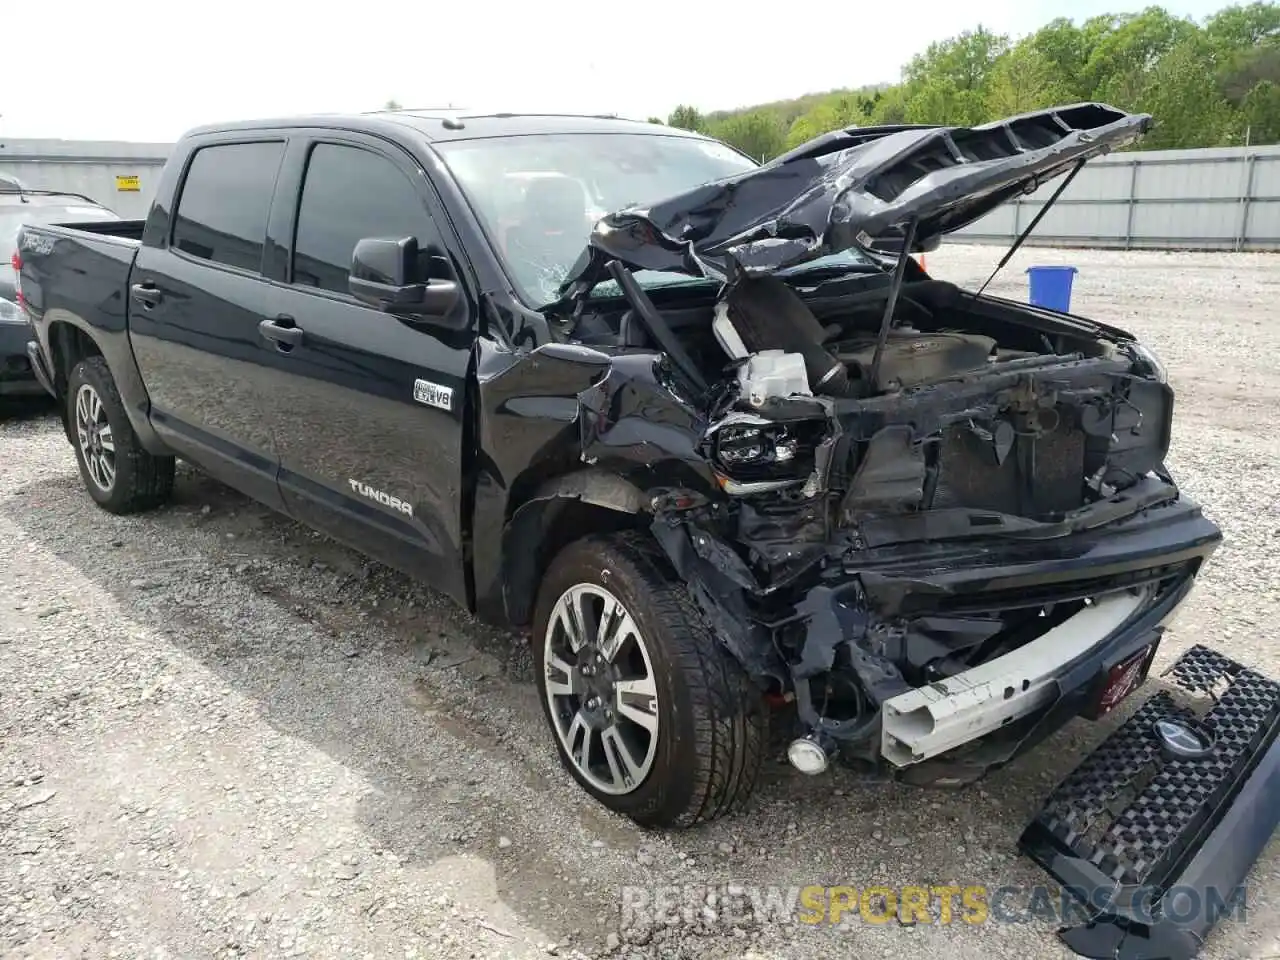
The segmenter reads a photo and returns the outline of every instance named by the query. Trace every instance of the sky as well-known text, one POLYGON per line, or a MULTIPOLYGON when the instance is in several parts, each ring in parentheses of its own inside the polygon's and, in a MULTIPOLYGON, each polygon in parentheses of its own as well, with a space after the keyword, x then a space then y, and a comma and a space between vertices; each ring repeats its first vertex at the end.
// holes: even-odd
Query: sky
MULTIPOLYGON (((836 88, 897 81, 903 63, 930 43, 979 25, 1017 37, 1060 15, 1082 20, 1097 13, 1137 11, 1143 0, 917 0, 864 4, 842 0, 748 0, 674 4, 674 12, 657 13, 665 4, 572 0, 539 3, 370 0, 346 3, 221 0, 215 3, 152 0, 106 3, 101 0, 10 0, 25 9, 4 13, 6 81, 0 88, 0 139, 27 137, 171 142, 188 128, 205 123, 296 114, 376 110, 393 98, 405 107, 451 106, 482 110, 611 113, 632 117, 666 116, 675 105, 689 102, 705 110, 732 108, 836 88)), ((1224 0, 1170 0, 1162 5, 1175 14, 1200 18, 1226 5, 1224 0)))

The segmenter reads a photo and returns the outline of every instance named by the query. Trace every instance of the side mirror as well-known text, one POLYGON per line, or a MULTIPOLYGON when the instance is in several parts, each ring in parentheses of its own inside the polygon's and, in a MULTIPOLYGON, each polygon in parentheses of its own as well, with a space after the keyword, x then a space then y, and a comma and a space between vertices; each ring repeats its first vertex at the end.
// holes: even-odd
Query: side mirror
POLYGON ((427 279, 421 277, 419 246, 416 238, 411 236, 399 239, 365 238, 358 241, 353 252, 348 289, 356 299, 384 312, 410 316, 443 318, 450 314, 460 298, 460 289, 453 279, 427 279))

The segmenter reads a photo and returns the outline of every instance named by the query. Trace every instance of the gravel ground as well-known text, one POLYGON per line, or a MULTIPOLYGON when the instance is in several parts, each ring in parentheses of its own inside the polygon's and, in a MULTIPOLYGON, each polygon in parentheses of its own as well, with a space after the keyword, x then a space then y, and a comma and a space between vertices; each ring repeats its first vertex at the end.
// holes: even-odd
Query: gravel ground
MULTIPOLYGON (((0 423, 0 948, 16 957, 528 957, 532 956, 759 957, 1029 958, 1066 956, 1048 923, 782 925, 701 921, 620 929, 621 886, 631 884, 1041 884, 1046 877, 1016 854, 1015 838, 1045 792, 1106 730, 1078 722, 1034 754, 963 793, 937 793, 863 781, 845 770, 807 780, 774 761, 749 813, 685 834, 646 833, 588 801, 558 766, 533 693, 528 654, 515 638, 477 624, 433 592, 263 509, 182 466, 174 505, 150 515, 121 520, 96 509, 81 488, 71 451, 51 416, 34 414, 0 423)), ((1160 657, 1166 663, 1192 641, 1210 641, 1244 662, 1280 676, 1269 628, 1280 616, 1280 446, 1273 422, 1280 405, 1280 259, 1265 256, 1036 251, 1020 254, 990 289, 1021 297, 1028 263, 1077 263, 1077 310, 1140 332, 1167 361, 1180 396, 1172 466, 1228 534, 1160 657)), ((1251 875, 1248 922, 1224 923, 1204 951, 1212 959, 1280 954, 1280 846, 1273 843, 1251 875)), ((979 283, 1001 251, 951 245, 927 257, 934 274, 979 283)))

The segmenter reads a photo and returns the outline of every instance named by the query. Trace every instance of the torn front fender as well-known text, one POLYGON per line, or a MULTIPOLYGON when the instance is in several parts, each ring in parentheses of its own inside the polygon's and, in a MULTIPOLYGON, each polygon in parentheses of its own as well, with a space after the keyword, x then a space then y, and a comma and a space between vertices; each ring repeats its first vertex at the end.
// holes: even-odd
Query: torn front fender
POLYGON ((752 678, 763 685, 771 679, 781 688, 787 687, 787 668, 773 644, 768 630, 756 620, 748 606, 747 597, 758 588, 754 575, 737 554, 691 522, 683 524, 678 517, 660 516, 654 518, 651 529, 679 577, 685 582, 714 634, 752 678))
POLYGON ((706 425, 700 411, 685 397, 662 355, 649 353, 614 354, 580 345, 555 343, 521 355, 482 342, 478 345, 474 504, 471 514, 476 608, 481 617, 499 622, 527 623, 538 575, 567 536, 637 525, 634 517, 648 510, 655 490, 680 489, 706 497, 715 493, 715 476, 697 447, 706 425))
POLYGON ((686 487, 708 496, 717 490, 715 476, 700 448, 707 420, 691 399, 681 394, 679 386, 660 354, 627 354, 614 357, 608 374, 580 395, 580 445, 582 462, 622 475, 644 490, 671 487, 686 487))

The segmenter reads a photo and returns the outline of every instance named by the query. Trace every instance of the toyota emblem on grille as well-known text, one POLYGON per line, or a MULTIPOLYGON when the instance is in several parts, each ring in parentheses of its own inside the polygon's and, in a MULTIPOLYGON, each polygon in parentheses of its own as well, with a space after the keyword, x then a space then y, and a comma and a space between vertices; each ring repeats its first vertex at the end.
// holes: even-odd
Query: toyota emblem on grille
POLYGON ((1200 759, 1213 753, 1216 747, 1216 738, 1211 730, 1196 722, 1179 719, 1162 718, 1154 722, 1154 731, 1164 753, 1171 759, 1200 759))

